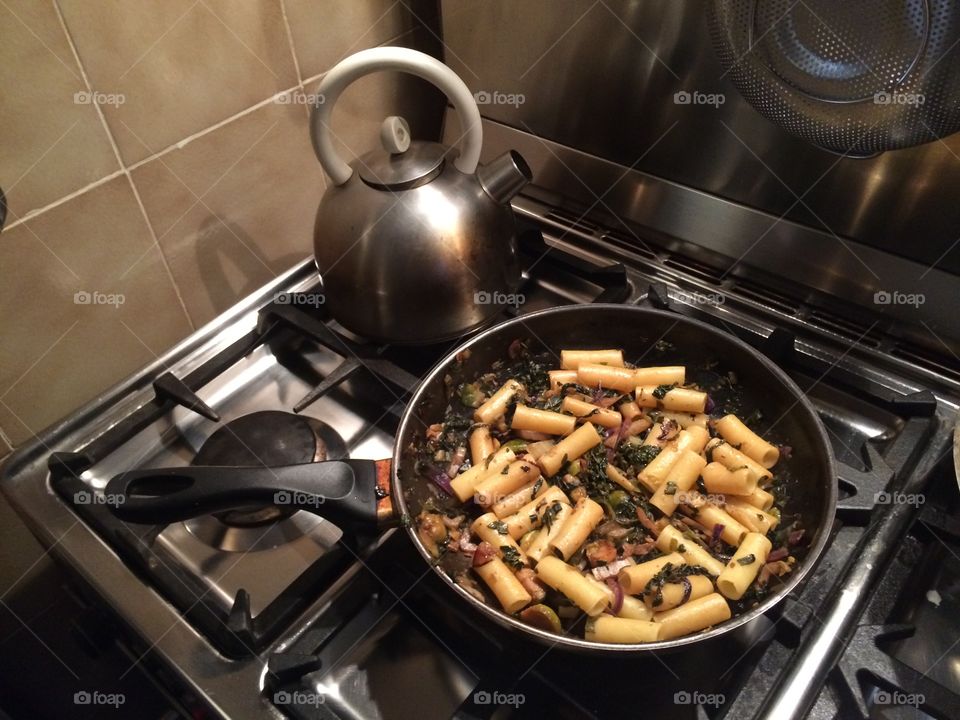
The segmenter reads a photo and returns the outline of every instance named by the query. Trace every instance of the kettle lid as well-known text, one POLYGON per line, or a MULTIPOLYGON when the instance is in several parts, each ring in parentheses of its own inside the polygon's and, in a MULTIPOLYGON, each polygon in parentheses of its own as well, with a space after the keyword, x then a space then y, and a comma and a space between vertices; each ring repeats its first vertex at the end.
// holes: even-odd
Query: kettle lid
POLYGON ((358 169, 361 179, 367 184, 377 188, 397 190, 404 189, 427 183, 439 174, 442 169, 448 148, 438 143, 410 140, 409 127, 403 118, 392 116, 383 121, 380 133, 382 148, 367 153, 361 157, 358 169))

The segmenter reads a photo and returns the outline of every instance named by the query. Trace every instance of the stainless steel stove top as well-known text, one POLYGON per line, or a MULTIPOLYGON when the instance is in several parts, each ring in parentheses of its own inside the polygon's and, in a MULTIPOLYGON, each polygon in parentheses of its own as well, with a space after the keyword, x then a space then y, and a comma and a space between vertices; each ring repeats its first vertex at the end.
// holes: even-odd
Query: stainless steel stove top
MULTIPOLYGON (((184 706, 226 717, 410 717, 417 699, 421 717, 488 716, 521 683, 527 712, 538 693, 564 697, 571 717, 605 717, 617 693, 604 700, 559 679, 570 666, 538 648, 514 648, 517 641, 443 606, 443 595, 396 532, 344 543, 336 526, 302 512, 263 526, 237 527, 212 517, 161 527, 119 524, 102 505, 76 502, 77 492, 102 489, 110 477, 130 468, 187 465, 207 438, 223 423, 262 409, 289 411, 321 384, 323 392, 302 411, 337 430, 353 458, 389 458, 405 392, 448 348, 378 348, 333 333, 316 308, 290 301, 291 293, 316 292, 313 265, 306 261, 204 328, 148 368, 89 405, 16 454, 4 468, 3 489, 37 535, 124 624, 133 662, 162 666, 182 693, 184 706), (514 661, 506 675, 475 649, 486 642, 514 661)), ((796 643, 810 631, 810 608, 827 607, 853 546, 872 537, 878 499, 889 483, 923 476, 949 442, 943 429, 960 396, 960 369, 933 361, 914 363, 873 325, 809 309, 774 288, 727 279, 691 259, 664 251, 658 255, 602 228, 575 222, 522 197, 515 206, 531 227, 523 248, 527 260, 521 313, 569 302, 609 301, 651 304, 719 324, 769 353, 807 388, 832 437, 842 468, 837 536, 805 593, 769 626, 794 629, 796 643)), ((728 648, 737 671, 723 680, 724 698, 710 714, 739 717, 756 712, 762 701, 753 686, 781 682, 761 673, 759 653, 790 644, 774 633, 776 641, 743 638, 744 647, 728 648)), ((642 672, 662 676, 675 693, 693 692, 694 658, 647 660, 642 672)), ((777 670, 795 661, 805 668, 827 656, 803 648, 780 659, 777 670)), ((899 535, 887 534, 877 556, 882 559, 905 530, 897 524, 899 535)), ((674 716, 696 708, 679 706, 671 694, 674 716)), ((624 672, 597 662, 596 672, 624 672)))

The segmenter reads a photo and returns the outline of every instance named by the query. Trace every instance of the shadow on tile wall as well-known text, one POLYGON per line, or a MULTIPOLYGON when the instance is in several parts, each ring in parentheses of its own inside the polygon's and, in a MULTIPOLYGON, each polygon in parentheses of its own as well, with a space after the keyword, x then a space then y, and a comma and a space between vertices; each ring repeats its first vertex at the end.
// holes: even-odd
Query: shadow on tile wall
MULTIPOLYGON (((119 0, 6 0, 0 4, 0 81, 5 93, 0 109, 0 184, 10 200, 7 226, 0 235, 0 327, 0 456, 144 364, 239 299, 311 253, 313 212, 324 189, 324 176, 312 153, 307 130, 308 107, 301 101, 330 66, 353 51, 382 44, 402 44, 440 56, 438 5, 434 0, 252 0, 177 0, 133 4, 119 0)), ((343 95, 334 114, 333 129, 345 156, 361 154, 374 146, 380 121, 388 114, 404 114, 418 137, 439 138, 444 97, 421 80, 385 73, 361 79, 343 95)))

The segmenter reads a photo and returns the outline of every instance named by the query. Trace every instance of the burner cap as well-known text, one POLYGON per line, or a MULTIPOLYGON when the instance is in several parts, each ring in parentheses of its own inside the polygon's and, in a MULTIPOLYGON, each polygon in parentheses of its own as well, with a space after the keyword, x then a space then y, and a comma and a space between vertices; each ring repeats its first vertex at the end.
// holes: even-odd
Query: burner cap
MULTIPOLYGON (((215 432, 205 441, 193 460, 193 465, 206 466, 213 465, 266 467, 314 462, 330 459, 342 459, 348 456, 346 443, 330 426, 312 417, 280 411, 260 411, 231 420, 215 432)), ((294 511, 271 506, 230 510, 216 515, 224 523, 235 526, 248 527, 264 525, 290 516, 294 511)))

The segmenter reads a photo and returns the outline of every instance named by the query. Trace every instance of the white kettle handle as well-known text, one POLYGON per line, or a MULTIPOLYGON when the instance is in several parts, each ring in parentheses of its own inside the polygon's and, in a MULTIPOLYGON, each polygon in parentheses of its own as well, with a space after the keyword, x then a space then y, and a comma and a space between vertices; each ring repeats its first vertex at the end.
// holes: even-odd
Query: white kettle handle
POLYGON ((329 127, 334 105, 344 89, 360 77, 378 71, 393 70, 406 72, 428 80, 444 92, 459 116, 463 132, 461 151, 455 162, 456 168, 466 174, 473 174, 478 164, 482 145, 481 117, 474 98, 466 85, 453 70, 427 54, 401 47, 379 47, 358 52, 337 64, 324 77, 316 90, 321 102, 314 106, 311 116, 311 137, 316 155, 327 174, 336 185, 342 185, 352 177, 353 169, 335 152, 329 127))

